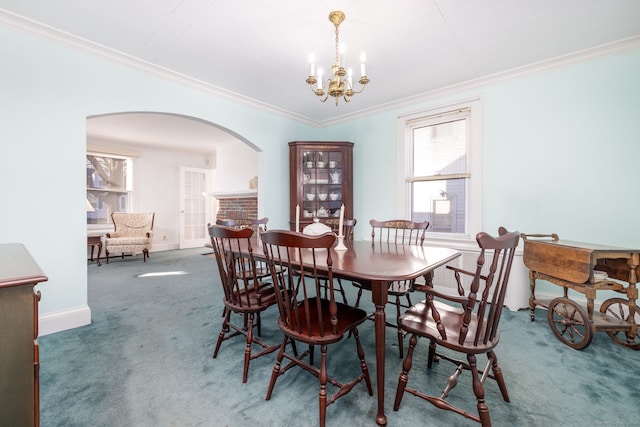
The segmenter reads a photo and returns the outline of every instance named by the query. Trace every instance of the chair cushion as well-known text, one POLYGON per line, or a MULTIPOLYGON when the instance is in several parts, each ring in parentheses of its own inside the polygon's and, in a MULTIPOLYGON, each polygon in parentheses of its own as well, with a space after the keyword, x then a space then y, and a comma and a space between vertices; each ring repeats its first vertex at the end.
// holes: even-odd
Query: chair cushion
POLYGON ((107 247, 127 246, 140 245, 144 246, 150 244, 150 239, 145 236, 130 236, 128 237, 121 237, 107 238, 106 243, 107 247))

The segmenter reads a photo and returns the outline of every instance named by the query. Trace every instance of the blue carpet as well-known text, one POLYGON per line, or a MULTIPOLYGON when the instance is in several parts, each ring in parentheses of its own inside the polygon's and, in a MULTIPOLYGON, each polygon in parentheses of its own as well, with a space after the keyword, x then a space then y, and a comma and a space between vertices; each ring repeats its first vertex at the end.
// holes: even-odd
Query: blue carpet
MULTIPOLYGON (((297 368, 280 377, 271 400, 264 400, 276 353, 251 361, 248 383, 241 383, 244 343, 242 338, 224 342, 217 359, 211 357, 222 320, 221 290, 215 260, 203 255, 206 249, 154 252, 146 263, 139 257, 112 260, 109 265, 88 265, 89 303, 92 310, 92 325, 40 337, 41 426, 317 426, 317 379, 297 368), (144 277, 139 274, 184 270, 185 275, 144 277)), ((504 402, 494 381, 486 381, 486 397, 494 426, 619 426, 640 425, 640 390, 638 386, 640 353, 613 343, 604 332, 597 332, 589 348, 579 352, 559 343, 550 330, 544 310, 538 310, 536 322, 530 322, 528 311, 510 312, 505 309, 501 323, 502 338, 497 352, 512 402, 504 402)), ((407 394, 398 412, 391 411, 400 367, 395 330, 387 330, 386 412, 389 426, 474 426, 479 424, 434 407, 407 394)), ((328 408, 328 426, 375 426, 376 396, 369 397, 363 383, 328 408)), ((425 365, 427 341, 419 341, 409 382, 411 386, 439 394, 454 365, 440 361, 428 372, 425 365)), ((352 338, 329 349, 329 371, 339 379, 350 379, 359 369, 352 338)), ((465 404, 471 413, 476 411, 468 374, 464 374, 449 398, 453 402, 465 404)), ((360 329, 375 388, 375 362, 373 322, 366 322, 360 329)), ((262 339, 275 344, 282 338, 276 324, 277 314, 275 307, 263 315, 262 339)), ((355 290, 347 284, 350 301, 355 302, 355 290)), ((373 310, 368 299, 362 307, 373 310)))

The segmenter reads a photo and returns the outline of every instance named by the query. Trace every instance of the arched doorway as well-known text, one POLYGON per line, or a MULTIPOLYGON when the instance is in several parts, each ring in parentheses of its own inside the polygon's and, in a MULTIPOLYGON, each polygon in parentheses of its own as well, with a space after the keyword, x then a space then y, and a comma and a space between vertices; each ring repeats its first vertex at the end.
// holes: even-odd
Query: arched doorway
MULTIPOLYGON (((207 121, 194 117, 172 113, 152 112, 118 112, 87 117, 87 152, 129 157, 135 166, 131 177, 133 183, 127 193, 131 211, 156 211, 154 227, 154 250, 176 249, 186 245, 202 245, 207 241, 206 224, 215 220, 217 202, 210 194, 218 192, 239 192, 247 190, 259 175, 261 157, 260 150, 253 144, 234 132, 207 121), (207 187, 195 189, 193 179, 199 177, 198 171, 208 172, 207 187)), ((100 224, 87 224, 90 232, 106 232, 112 228, 108 221, 100 224)))

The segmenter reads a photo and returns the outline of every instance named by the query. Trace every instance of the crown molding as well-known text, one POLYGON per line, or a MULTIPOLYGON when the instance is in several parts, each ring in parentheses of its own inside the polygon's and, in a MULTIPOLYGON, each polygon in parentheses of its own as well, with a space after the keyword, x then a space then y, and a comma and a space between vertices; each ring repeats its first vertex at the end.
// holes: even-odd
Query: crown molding
POLYGON ((441 88, 377 106, 347 114, 335 119, 319 122, 319 126, 328 126, 385 111, 402 108, 410 105, 456 94, 464 91, 473 90, 489 85, 519 78, 525 76, 545 72, 550 70, 564 67, 579 63, 633 51, 640 50, 640 35, 638 35, 558 57, 516 68, 449 86, 441 88))
POLYGON ((13 28, 21 32, 52 42, 74 48, 92 55, 107 59, 181 84, 255 108, 311 125, 317 126, 317 122, 308 118, 254 99, 202 81, 140 59, 49 26, 13 13, 0 8, 0 24, 13 28))
POLYGON ((640 35, 601 45, 558 57, 475 79, 372 107, 348 113, 339 117, 322 121, 315 120, 236 93, 148 62, 62 31, 4 10, 0 8, 0 23, 31 35, 80 50, 100 57, 109 59, 193 88, 228 99, 315 127, 326 127, 374 114, 438 98, 481 87, 579 63, 640 49, 640 35))

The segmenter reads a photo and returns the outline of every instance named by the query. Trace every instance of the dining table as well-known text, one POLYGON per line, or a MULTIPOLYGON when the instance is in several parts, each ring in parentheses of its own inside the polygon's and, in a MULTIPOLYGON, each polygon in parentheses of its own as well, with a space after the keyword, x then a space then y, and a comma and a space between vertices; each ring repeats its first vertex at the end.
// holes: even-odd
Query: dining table
MULTIPOLYGON (((424 277, 429 284, 435 269, 448 263, 461 255, 460 251, 448 248, 425 245, 407 245, 374 241, 345 241, 346 250, 331 249, 332 269, 334 277, 358 282, 371 290, 372 301, 375 308, 374 316, 375 344, 376 351, 377 407, 376 423, 381 426, 388 424, 384 408, 385 386, 385 329, 386 323, 385 306, 388 301, 388 288, 391 282, 398 280, 409 280, 424 277)), ((263 247, 258 234, 251 239, 252 250, 254 258, 265 259, 263 247)), ((327 257, 316 257, 316 267, 321 271, 327 271, 327 257)), ((248 251, 241 255, 248 255, 248 251)))

